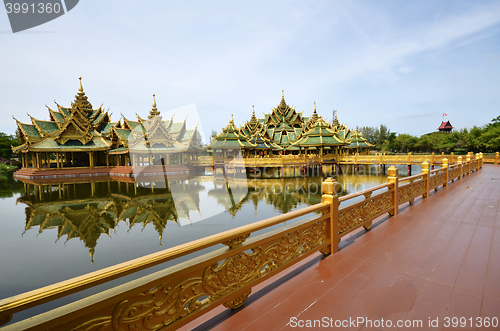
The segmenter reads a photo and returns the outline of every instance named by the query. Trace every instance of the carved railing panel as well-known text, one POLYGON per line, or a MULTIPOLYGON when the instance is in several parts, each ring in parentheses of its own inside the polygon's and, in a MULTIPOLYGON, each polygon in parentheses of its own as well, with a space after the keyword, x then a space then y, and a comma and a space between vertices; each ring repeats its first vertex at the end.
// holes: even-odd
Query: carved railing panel
POLYGON ((344 208, 339 210, 339 235, 342 236, 367 223, 370 222, 377 217, 385 212, 389 211, 392 207, 392 203, 393 191, 391 190, 372 197, 366 198, 362 201, 353 205, 344 208))
POLYGON ((449 171, 449 179, 452 180, 456 179, 456 178, 460 177, 460 167, 456 166, 458 167, 451 168, 449 171))
POLYGON ((398 190, 398 203, 401 204, 405 202, 409 201, 413 204, 413 199, 419 196, 424 194, 426 191, 426 182, 423 178, 419 180, 415 181, 399 187, 398 190))
POLYGON ((429 183, 429 190, 437 188, 439 186, 444 184, 446 180, 446 176, 445 172, 439 172, 439 173, 433 176, 430 176, 429 183))
POLYGON ((307 256, 311 253, 331 244, 326 232, 328 215, 323 215, 312 220, 302 221, 268 234, 264 234, 246 242, 236 250, 221 249, 123 285, 102 293, 103 301, 91 297, 67 306, 66 314, 40 326, 69 330, 155 330, 167 326, 178 327, 221 303, 234 309, 241 306, 250 293, 252 286, 268 278, 282 267, 307 256), (135 283, 141 283, 140 287, 135 287, 135 283), (86 308, 80 309, 76 308, 82 306, 86 308))

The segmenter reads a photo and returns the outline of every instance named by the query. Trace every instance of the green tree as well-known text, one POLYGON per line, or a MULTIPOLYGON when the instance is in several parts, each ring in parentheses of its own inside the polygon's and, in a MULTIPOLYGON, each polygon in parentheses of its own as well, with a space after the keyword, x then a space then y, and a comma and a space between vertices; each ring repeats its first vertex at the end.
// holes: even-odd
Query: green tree
POLYGON ((19 139, 16 137, 12 135, 8 135, 2 132, 0 132, 0 156, 9 159, 11 158, 13 153, 12 152, 11 146, 15 146, 19 145, 19 139))

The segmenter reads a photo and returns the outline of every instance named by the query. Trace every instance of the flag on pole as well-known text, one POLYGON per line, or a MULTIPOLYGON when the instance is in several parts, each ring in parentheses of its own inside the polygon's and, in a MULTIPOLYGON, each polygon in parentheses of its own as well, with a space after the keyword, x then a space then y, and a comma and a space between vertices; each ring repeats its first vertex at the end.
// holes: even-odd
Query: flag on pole
POLYGON ((447 116, 446 112, 445 114, 444 112, 442 116, 447 116))

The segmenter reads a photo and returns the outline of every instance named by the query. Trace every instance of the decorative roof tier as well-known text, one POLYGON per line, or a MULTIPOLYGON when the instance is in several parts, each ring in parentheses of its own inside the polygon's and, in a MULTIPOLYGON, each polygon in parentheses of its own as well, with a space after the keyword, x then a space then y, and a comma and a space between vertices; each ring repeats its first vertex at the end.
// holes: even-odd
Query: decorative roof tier
POLYGON ((345 148, 369 148, 373 146, 373 145, 368 142, 357 130, 355 130, 349 135, 348 139, 349 145, 345 146, 345 148))
POLYGON ((197 139, 199 135, 197 130, 197 126, 193 129, 186 129, 186 118, 181 122, 173 122, 173 116, 168 120, 164 121, 157 108, 154 93, 153 96, 153 105, 147 120, 137 115, 138 121, 132 121, 123 117, 124 121, 123 128, 113 128, 113 138, 117 141, 116 148, 110 150, 110 154, 123 154, 131 151, 145 153, 158 153, 169 154, 173 153, 184 152, 197 147, 198 143, 197 139))
POLYGON ((247 139, 236 127, 232 118, 229 123, 223 130, 220 134, 215 137, 215 141, 206 148, 210 150, 225 149, 238 149, 243 147, 250 148, 254 148, 255 145, 247 141, 247 139))
POLYGON ((101 107, 93 109, 85 94, 80 77, 79 88, 74 100, 71 104, 71 108, 63 107, 57 104, 58 112, 48 107, 50 117, 50 121, 39 120, 30 116, 32 124, 21 123, 20 121, 16 120, 18 126, 21 144, 23 148, 14 147, 13 150, 20 152, 48 150, 55 151, 59 150, 61 151, 91 149, 95 148, 99 149, 108 147, 112 144, 105 137, 109 135, 112 125, 110 122, 110 117, 107 111, 103 111, 101 107))
POLYGON ((302 135, 302 136, 294 145, 302 147, 341 146, 345 144, 343 140, 339 138, 336 132, 331 128, 329 124, 324 121, 320 116, 309 130, 302 135))

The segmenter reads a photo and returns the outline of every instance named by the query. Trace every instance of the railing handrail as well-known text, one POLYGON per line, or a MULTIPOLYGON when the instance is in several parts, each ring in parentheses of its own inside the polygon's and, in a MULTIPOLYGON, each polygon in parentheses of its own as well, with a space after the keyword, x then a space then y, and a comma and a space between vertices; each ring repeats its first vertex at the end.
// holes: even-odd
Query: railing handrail
POLYGON ((420 176, 421 177, 425 176, 425 174, 422 173, 418 174, 406 177, 399 179, 399 183, 403 183, 408 181, 411 182, 413 180, 418 180, 420 176))
POLYGON ((328 207, 329 203, 319 203, 314 205, 292 211, 288 213, 276 216, 260 221, 206 237, 141 257, 63 281, 34 290, 0 300, 0 313, 7 313, 12 314, 27 309, 31 307, 63 297, 133 273, 215 245, 226 242, 230 240, 289 220, 295 218, 311 213, 316 212, 328 207))
POLYGON ((371 193, 380 189, 382 189, 391 185, 390 183, 383 183, 385 184, 381 184, 362 191, 356 192, 345 196, 339 197, 339 203, 355 198, 359 196, 364 195, 368 193, 371 193))

